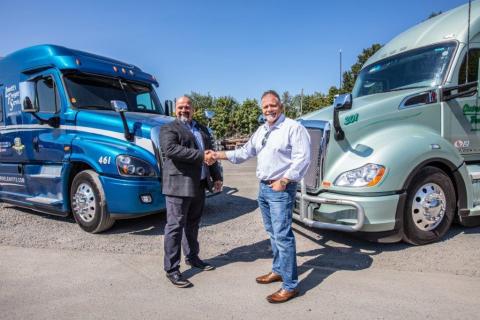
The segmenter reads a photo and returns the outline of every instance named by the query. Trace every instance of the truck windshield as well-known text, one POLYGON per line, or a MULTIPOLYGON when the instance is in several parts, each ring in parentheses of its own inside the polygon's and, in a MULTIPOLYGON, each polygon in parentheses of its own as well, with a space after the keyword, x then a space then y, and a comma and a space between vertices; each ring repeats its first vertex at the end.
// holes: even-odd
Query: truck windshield
POLYGON ((160 114, 164 114, 163 109, 152 87, 147 84, 141 84, 113 78, 80 74, 68 74, 64 76, 64 81, 72 104, 75 108, 84 109, 89 109, 112 110, 110 102, 113 100, 120 100, 126 102, 128 106, 128 110, 132 112, 139 112, 160 114))
POLYGON ((433 46, 418 49, 403 53, 380 61, 363 68, 357 79, 352 93, 353 97, 359 97, 373 94, 399 90, 440 85, 442 82, 454 52, 456 43, 444 43, 433 46))

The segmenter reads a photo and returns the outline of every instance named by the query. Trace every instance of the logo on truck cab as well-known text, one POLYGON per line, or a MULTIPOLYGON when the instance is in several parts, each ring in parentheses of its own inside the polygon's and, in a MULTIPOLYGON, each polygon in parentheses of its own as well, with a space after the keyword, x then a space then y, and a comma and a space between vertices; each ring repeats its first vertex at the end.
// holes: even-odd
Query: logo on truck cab
POLYGON ((471 131, 476 131, 480 130, 480 128, 477 128, 477 126, 480 122, 480 107, 474 105, 472 106, 466 103, 463 107, 463 113, 464 115, 469 121, 472 126, 471 131))

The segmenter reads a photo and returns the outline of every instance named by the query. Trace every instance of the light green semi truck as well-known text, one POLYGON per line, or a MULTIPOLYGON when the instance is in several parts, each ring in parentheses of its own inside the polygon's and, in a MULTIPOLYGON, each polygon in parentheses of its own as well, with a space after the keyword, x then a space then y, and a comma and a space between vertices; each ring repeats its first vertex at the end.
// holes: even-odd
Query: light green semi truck
POLYGON ((478 102, 478 75, 480 52, 480 2, 474 1, 471 6, 469 19, 469 5, 464 5, 425 21, 399 35, 385 45, 366 62, 358 76, 352 93, 337 97, 333 106, 302 116, 300 120, 309 131, 312 143, 312 162, 297 194, 294 218, 314 228, 355 232, 375 241, 384 242, 406 241, 413 244, 425 244, 441 239, 455 220, 465 226, 480 225, 480 108, 478 102))

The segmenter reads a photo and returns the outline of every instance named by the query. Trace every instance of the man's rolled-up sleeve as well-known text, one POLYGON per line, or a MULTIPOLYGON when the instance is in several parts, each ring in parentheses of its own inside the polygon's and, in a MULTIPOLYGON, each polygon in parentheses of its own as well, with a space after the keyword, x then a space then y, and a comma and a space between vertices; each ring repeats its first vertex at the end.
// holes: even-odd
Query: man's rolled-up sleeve
POLYGON ((298 126, 293 129, 290 137, 292 149, 291 154, 291 164, 289 168, 284 175, 284 177, 292 181, 300 181, 306 173, 307 170, 310 163, 310 137, 306 129, 302 126, 298 126))

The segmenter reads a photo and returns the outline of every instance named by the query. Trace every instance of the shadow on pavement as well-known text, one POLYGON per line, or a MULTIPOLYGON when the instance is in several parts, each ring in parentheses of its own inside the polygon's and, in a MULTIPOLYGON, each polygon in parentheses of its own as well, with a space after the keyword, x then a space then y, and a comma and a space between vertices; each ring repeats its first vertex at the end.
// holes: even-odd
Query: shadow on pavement
MULTIPOLYGON (((201 228, 205 226, 218 224, 254 211, 257 207, 257 202, 248 198, 236 195, 238 189, 226 186, 221 194, 207 198, 200 227, 201 228)), ((118 220, 112 228, 104 233, 106 234, 117 234, 128 233, 137 235, 154 236, 163 235, 166 222, 166 212, 132 219, 118 220)))
POLYGON ((8 209, 12 209, 25 213, 37 216, 45 219, 50 220, 62 221, 70 223, 76 223, 72 215, 66 216, 62 216, 45 213, 22 207, 18 207, 18 206, 11 204, 13 205, 5 205, 4 208, 8 209))
MULTIPOLYGON (((299 277, 303 274, 311 271, 299 284, 300 294, 303 294, 319 285, 325 279, 336 271, 347 270, 353 271, 365 269, 371 266, 373 260, 370 256, 370 253, 364 253, 356 249, 330 247, 326 244, 321 244, 322 248, 312 250, 304 252, 297 252, 297 257, 312 257, 298 266, 299 277)), ((218 268, 223 267, 231 263, 244 262, 253 262, 259 259, 272 259, 272 255, 270 241, 268 239, 233 249, 226 253, 208 260, 218 268)), ((183 273, 186 278, 192 277, 202 271, 192 268, 184 271, 183 273)), ((251 278, 252 284, 254 284, 254 277, 251 278)), ((266 274, 270 270, 265 270, 266 274)))
MULTIPOLYGON (((301 227, 310 231, 310 235, 299 229, 295 222, 293 226, 296 237, 305 237, 317 244, 319 248, 307 251, 297 252, 297 257, 305 257, 309 259, 298 265, 299 279, 303 273, 307 275, 299 282, 300 296, 319 285, 334 272, 343 270, 354 271, 367 269, 372 265, 374 256, 386 251, 398 251, 408 249, 413 246, 402 242, 386 244, 370 242, 346 233, 324 230, 319 230, 301 227), (328 245, 331 240, 336 246, 328 245)), ((209 260, 213 264, 219 269, 231 263, 244 262, 253 262, 260 259, 273 259, 269 239, 233 249, 209 260)), ((480 233, 480 227, 468 228, 457 225, 453 225, 441 241, 445 241, 461 233, 480 233)), ((192 268, 184 271, 183 274, 188 278, 192 277, 202 271, 192 268)), ((254 284, 254 278, 251 283, 254 284)))

